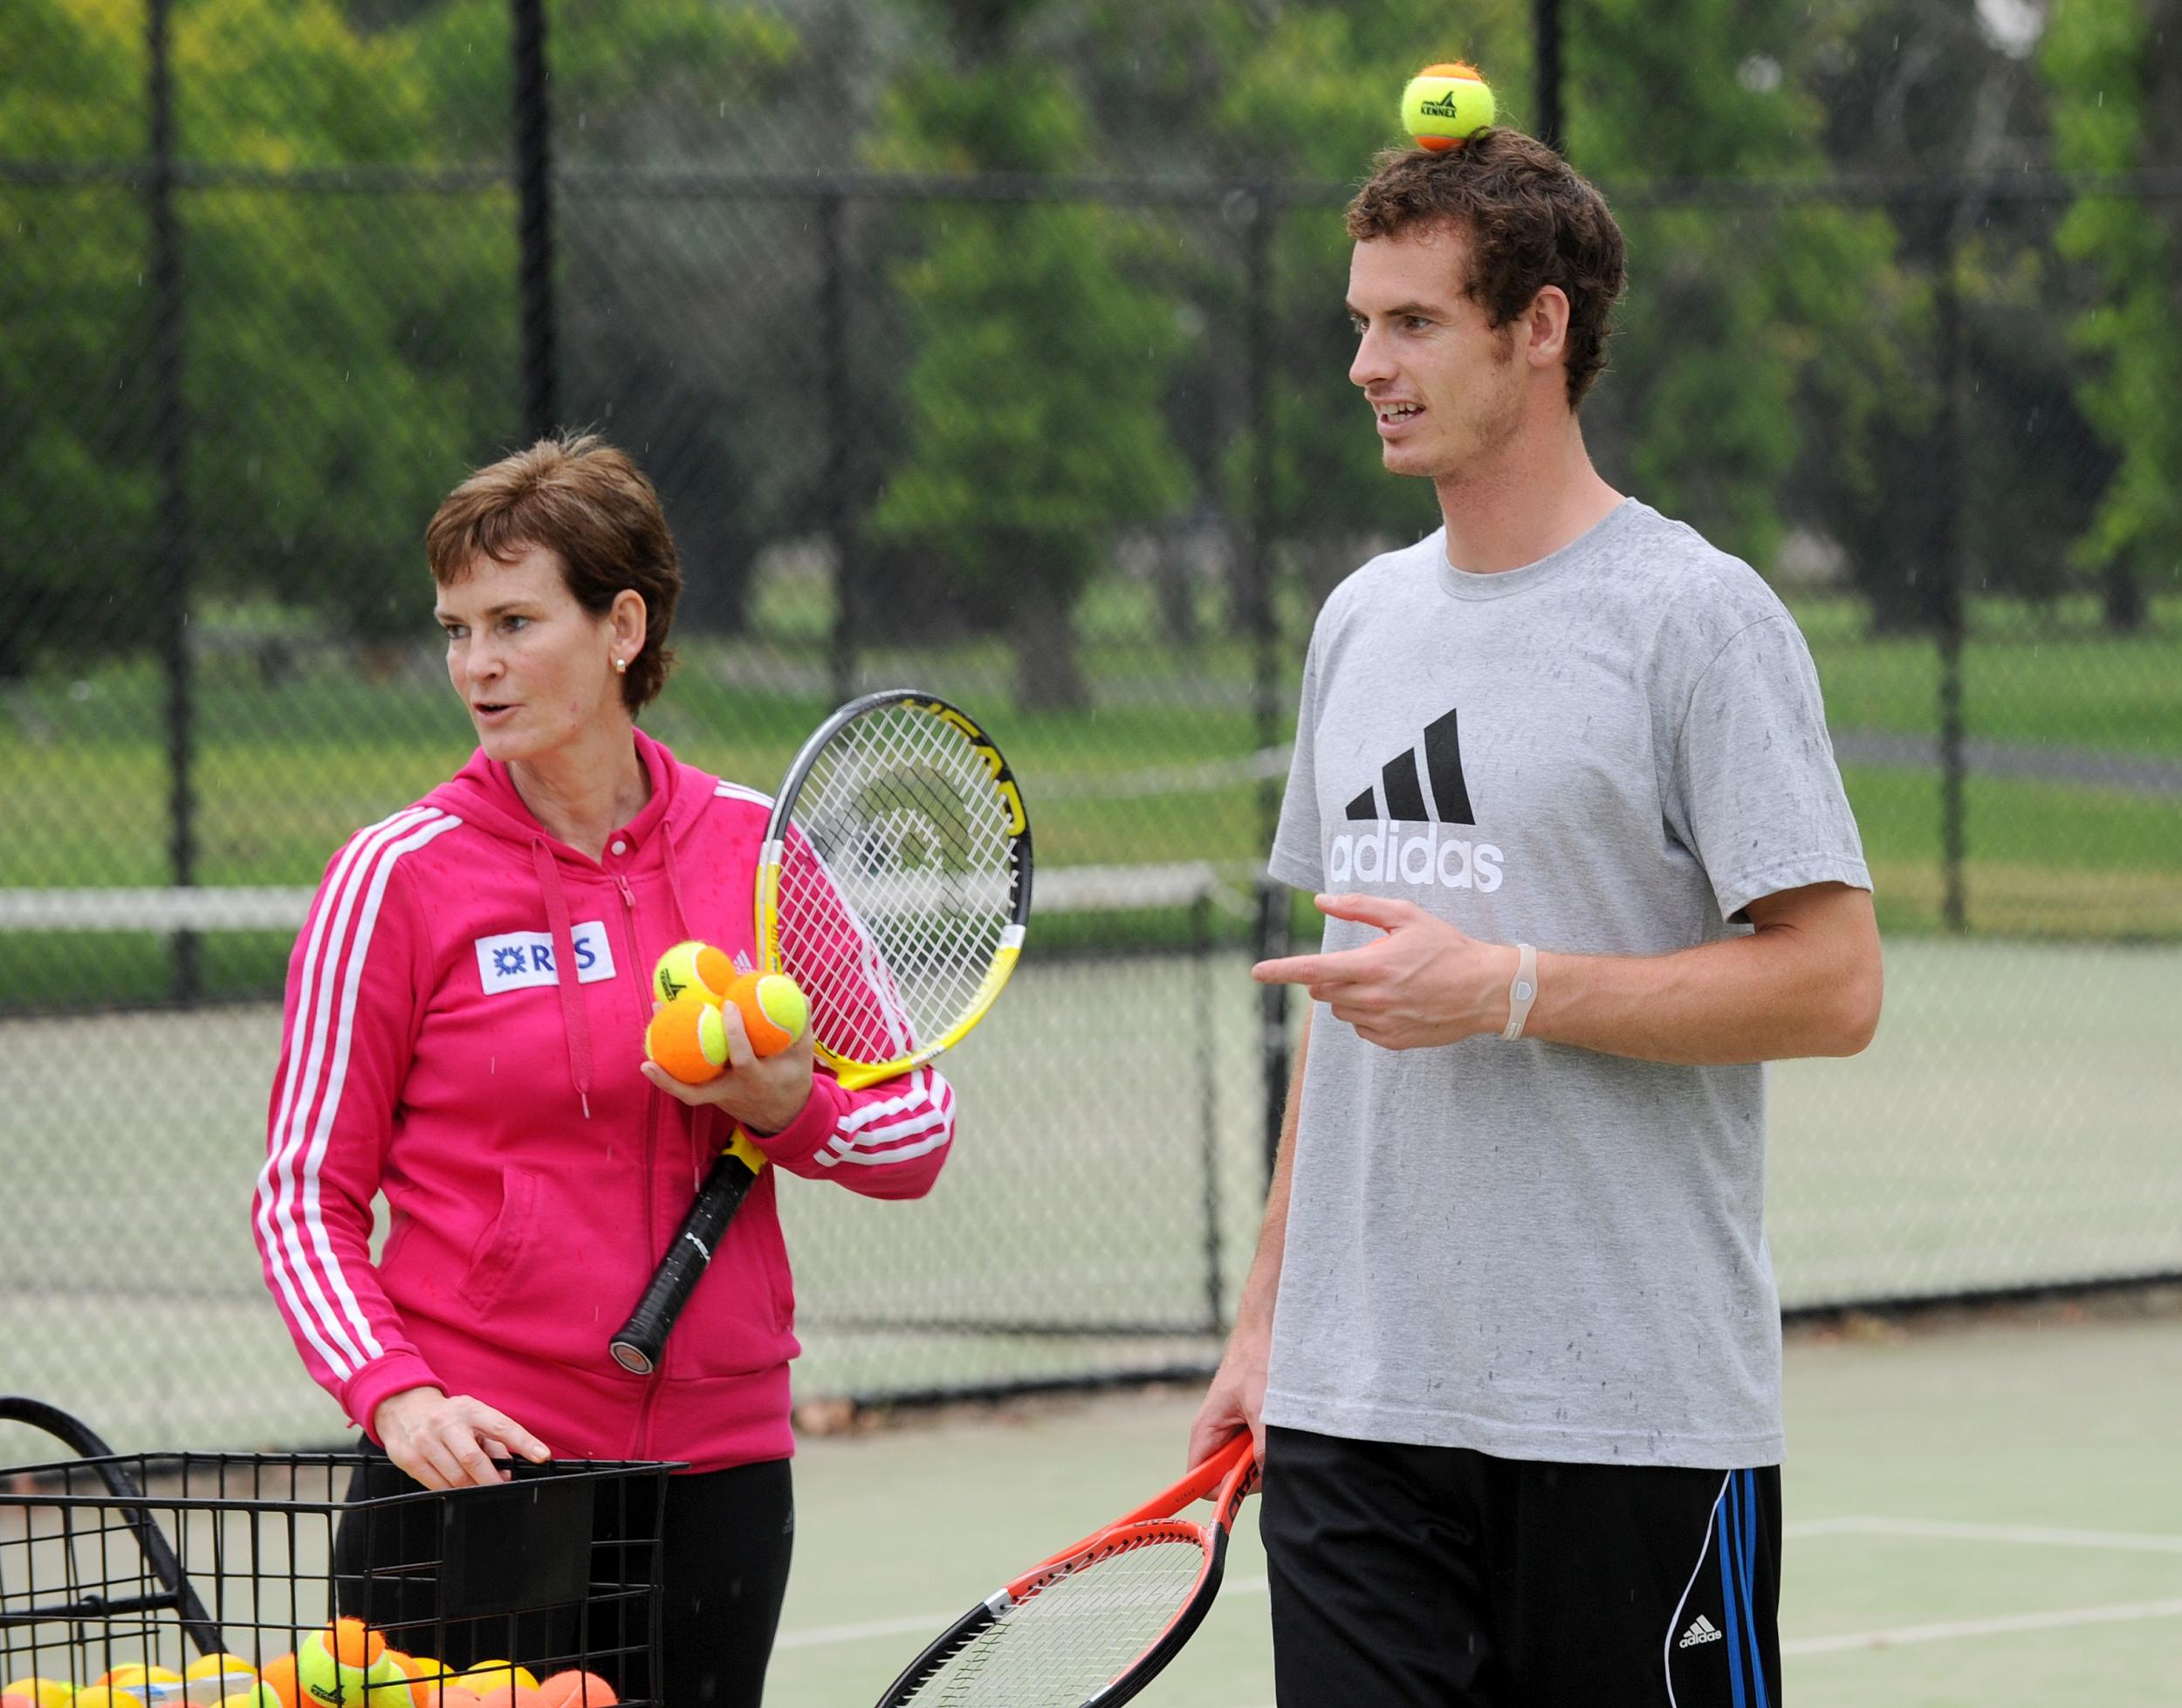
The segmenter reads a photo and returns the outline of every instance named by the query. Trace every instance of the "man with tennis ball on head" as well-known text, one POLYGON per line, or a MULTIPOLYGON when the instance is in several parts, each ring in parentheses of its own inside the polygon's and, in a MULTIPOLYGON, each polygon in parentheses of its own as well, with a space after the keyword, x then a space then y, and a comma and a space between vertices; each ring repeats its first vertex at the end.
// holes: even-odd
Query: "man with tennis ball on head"
POLYGON ((1603 201, 1548 147, 1513 130, 1482 128, 1455 148, 1388 153, 1348 208, 1353 367, 1389 471, 1433 481, 1444 527, 1359 569, 1328 598, 1312 637, 1273 875, 1317 894, 1324 949, 1259 964, 1257 977, 1303 985, 1312 997, 1259 1246, 1228 1350, 1192 1431, 1193 1458, 1243 1428, 1260 1438, 1279 1702, 1288 1708, 1344 1698, 1376 1707, 1777 1704, 1781 1425, 1778 1305, 1763 1234, 1765 1060, 1856 1053, 1877 1025, 1882 974, 1865 862, 1829 744, 1814 668, 1791 617, 1754 572, 1603 480, 1588 460, 1577 410, 1598 373, 1624 269, 1622 236, 1603 201))

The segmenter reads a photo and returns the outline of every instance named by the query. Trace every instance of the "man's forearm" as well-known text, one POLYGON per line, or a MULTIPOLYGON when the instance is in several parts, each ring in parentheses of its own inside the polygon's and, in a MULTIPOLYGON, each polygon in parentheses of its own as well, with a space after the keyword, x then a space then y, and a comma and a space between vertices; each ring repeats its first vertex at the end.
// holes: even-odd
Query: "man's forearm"
POLYGON ((1537 994, 1523 1036, 1636 1059, 1683 1065, 1712 1065, 1855 1053, 1870 1040, 1879 1002, 1878 950, 1867 893, 1843 888, 1824 898, 1822 907, 1759 919, 1755 933, 1657 957, 1601 957, 1540 953, 1537 994))
POLYGON ((1256 1252, 1238 1300, 1234 1335, 1269 1334, 1284 1253, 1293 1151, 1310 1033, 1310 1009, 1307 1009, 1299 1039, 1256 1252))

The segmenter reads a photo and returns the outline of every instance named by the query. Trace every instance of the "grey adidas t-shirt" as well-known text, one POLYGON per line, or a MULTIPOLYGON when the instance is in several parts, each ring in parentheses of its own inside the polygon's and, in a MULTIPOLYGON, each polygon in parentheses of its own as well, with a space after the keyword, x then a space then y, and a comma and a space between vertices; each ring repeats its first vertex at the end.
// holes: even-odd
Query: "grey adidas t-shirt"
MULTIPOLYGON (((1779 1309, 1764 1236, 1764 1069, 1666 1066, 1497 1035, 1402 1053, 1368 1045, 1321 1006, 1313 1018, 1265 1413, 1269 1423, 1344 1437, 1467 1447, 1508 1458, 1719 1467, 1775 1463, 1781 1457, 1779 1309)), ((1870 885, 1824 725, 1816 673, 1792 618, 1757 574, 1633 499, 1552 558, 1502 574, 1464 575, 1446 564, 1444 532, 1371 561, 1340 586, 1319 616, 1306 669, 1296 748, 1270 869, 1298 888, 1405 898, 1483 939, 1579 953, 1653 956, 1748 930, 1732 920, 1753 899, 1822 881, 1870 885)), ((1369 941, 1370 928, 1329 919, 1328 950, 1369 941)))

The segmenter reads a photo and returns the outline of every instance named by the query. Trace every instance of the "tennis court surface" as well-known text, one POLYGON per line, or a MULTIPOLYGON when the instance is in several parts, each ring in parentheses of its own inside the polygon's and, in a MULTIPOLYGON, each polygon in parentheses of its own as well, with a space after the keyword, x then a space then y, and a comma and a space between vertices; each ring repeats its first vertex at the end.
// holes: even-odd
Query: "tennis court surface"
MULTIPOLYGON (((1854 1319, 1845 1327, 1792 1334, 1786 1362, 1789 1450, 1783 1626, 1786 1698, 1798 1708, 2038 1708, 2067 1703, 2135 1708, 2182 1702, 2182 1478, 2175 1475, 2176 1420, 2182 1413, 2182 1293, 1984 1314, 1942 1323, 1854 1319)), ((798 1465, 799 1550, 767 1699, 770 1708, 870 1702, 927 1637, 1020 1566, 1138 1499, 1177 1472, 1194 1394, 1170 1390, 955 1411, 888 1428, 806 1441, 798 1465)), ((1197 1639, 1140 1700, 1172 1708, 1269 1708, 1273 1699, 1263 1559, 1249 1512, 1238 1527, 1223 1595, 1197 1639)))

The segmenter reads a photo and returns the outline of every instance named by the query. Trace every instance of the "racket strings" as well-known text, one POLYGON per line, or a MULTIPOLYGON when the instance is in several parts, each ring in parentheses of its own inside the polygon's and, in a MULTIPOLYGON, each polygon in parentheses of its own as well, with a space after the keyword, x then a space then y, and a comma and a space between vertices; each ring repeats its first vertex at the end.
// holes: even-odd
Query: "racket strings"
POLYGON ((1032 1591, 938 1660, 901 1703, 935 1708, 1075 1708, 1122 1674, 1150 1647, 1190 1602, 1205 1574, 1209 1553, 1203 1541, 1170 1533, 1105 1554, 1032 1591))
POLYGON ((816 1034, 842 1053, 883 1060, 939 1035, 971 1010, 1013 915, 1017 882, 1012 815, 978 749, 953 724, 913 707, 893 705, 853 720, 819 754, 796 799, 777 902, 782 964, 812 999, 816 1034))

